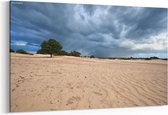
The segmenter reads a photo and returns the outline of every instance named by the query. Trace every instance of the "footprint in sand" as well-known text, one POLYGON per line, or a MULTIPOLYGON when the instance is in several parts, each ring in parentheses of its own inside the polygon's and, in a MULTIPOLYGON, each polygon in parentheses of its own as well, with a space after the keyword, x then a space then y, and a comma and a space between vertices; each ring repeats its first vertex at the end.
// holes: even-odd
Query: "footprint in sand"
POLYGON ((19 87, 18 83, 17 85, 16 83, 16 87, 19 87))
POLYGON ((18 76, 22 79, 24 79, 24 77, 20 76, 18 76))
POLYGON ((50 104, 53 104, 52 100, 51 102, 50 100, 50 104))
POLYGON ((77 103, 82 99, 78 96, 72 96, 72 97, 68 99, 66 106, 67 104, 67 106, 75 103, 77 103))
POLYGON ((12 92, 16 90, 14 89, 16 88, 12 89, 12 92))
POLYGON ((33 77, 31 74, 30 77, 33 77))
POLYGON ((72 89, 73 89, 73 87, 71 83, 67 83, 67 88, 72 89))

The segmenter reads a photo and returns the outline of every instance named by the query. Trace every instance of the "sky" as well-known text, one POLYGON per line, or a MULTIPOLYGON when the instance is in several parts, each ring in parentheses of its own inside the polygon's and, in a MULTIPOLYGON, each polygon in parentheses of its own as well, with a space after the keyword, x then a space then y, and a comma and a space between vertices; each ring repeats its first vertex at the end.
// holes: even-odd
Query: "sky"
POLYGON ((39 48, 40 50, 40 45, 43 40, 47 40, 51 38, 56 39, 63 46, 63 50, 69 52, 74 50, 80 52, 84 56, 88 56, 93 55, 97 57, 147 57, 156 56, 162 58, 167 58, 168 39, 167 30, 167 9, 163 8, 155 8, 133 7, 120 6, 98 5, 75 4, 55 3, 22 2, 12 1, 10 4, 10 44, 11 48, 15 50, 19 49, 23 49, 28 52, 35 53, 39 48))

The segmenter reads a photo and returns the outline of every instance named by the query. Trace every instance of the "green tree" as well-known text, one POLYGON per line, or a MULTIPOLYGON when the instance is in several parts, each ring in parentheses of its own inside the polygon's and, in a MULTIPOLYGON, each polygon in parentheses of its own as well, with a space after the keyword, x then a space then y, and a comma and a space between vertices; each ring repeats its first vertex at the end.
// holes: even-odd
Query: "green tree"
POLYGON ((46 54, 50 54, 51 59, 53 55, 54 54, 59 54, 60 50, 61 52, 62 46, 59 42, 54 39, 50 39, 47 41, 44 40, 41 44, 41 49, 38 50, 37 53, 46 54))

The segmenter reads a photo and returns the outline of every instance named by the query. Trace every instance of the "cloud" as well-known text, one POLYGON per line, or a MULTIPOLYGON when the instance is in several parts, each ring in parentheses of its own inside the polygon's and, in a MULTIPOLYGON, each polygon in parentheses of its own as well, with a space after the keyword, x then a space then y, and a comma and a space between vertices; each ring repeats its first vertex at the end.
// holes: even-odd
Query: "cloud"
POLYGON ((26 46, 27 44, 27 42, 23 41, 12 41, 11 45, 22 46, 26 46))
POLYGON ((151 37, 147 39, 143 39, 142 42, 143 43, 138 43, 134 45, 135 46, 131 48, 134 50, 142 49, 145 50, 167 50, 167 45, 168 43, 167 38, 167 34, 166 33, 162 33, 156 36, 151 36, 151 37))
POLYGON ((167 43, 168 45, 167 37, 167 33, 161 33, 161 34, 154 36, 150 36, 149 38, 145 38, 138 41, 133 40, 129 39, 121 39, 118 41, 116 41, 120 43, 116 43, 120 45, 119 46, 127 48, 130 48, 130 50, 167 50, 167 43))
MULTIPOLYGON (((11 17, 10 15, 11 29, 10 33, 11 35, 11 41, 22 41, 27 42, 21 44, 31 48, 24 48, 35 52, 39 48, 42 41, 50 38, 54 38, 62 44, 64 49, 69 52, 73 50, 80 51, 84 55, 93 55, 101 57, 108 57, 112 56, 114 57, 135 56, 133 55, 142 56, 139 54, 153 54, 161 52, 166 54, 167 46, 167 9, 161 8, 154 8, 132 7, 111 6, 97 5, 66 4, 56 3, 49 3, 27 2, 18 2, 12 1, 10 7, 11 5, 11 17)), ((12 47, 16 49, 20 46, 15 44, 15 47, 13 44, 12 47)))

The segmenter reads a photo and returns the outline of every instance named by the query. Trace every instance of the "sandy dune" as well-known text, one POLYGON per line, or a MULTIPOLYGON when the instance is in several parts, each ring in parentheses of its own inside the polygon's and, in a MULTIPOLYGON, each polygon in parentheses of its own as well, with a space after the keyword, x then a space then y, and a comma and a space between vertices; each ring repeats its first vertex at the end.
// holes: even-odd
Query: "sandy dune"
POLYGON ((59 56, 52 58, 46 58, 49 56, 37 55, 31 55, 11 54, 11 112, 26 111, 55 110, 77 109, 100 108, 125 107, 140 106, 144 106, 163 105, 167 103, 167 61, 161 60, 154 60, 150 61, 140 60, 120 60, 98 59, 94 59, 75 57, 59 56))

